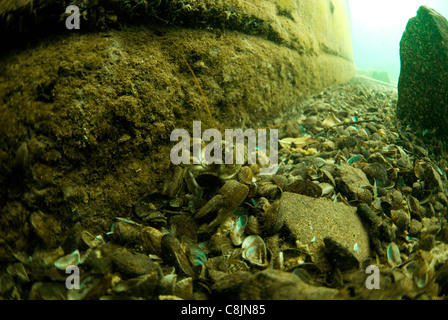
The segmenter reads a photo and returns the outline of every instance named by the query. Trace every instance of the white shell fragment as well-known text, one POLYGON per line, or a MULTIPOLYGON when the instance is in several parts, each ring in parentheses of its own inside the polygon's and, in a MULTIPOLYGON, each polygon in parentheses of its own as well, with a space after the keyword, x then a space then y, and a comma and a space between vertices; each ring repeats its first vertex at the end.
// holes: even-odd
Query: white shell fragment
POLYGON ((57 269, 62 270, 66 270, 68 266, 73 265, 77 266, 80 262, 80 254, 78 249, 75 250, 75 251, 58 259, 54 262, 54 265, 57 269))

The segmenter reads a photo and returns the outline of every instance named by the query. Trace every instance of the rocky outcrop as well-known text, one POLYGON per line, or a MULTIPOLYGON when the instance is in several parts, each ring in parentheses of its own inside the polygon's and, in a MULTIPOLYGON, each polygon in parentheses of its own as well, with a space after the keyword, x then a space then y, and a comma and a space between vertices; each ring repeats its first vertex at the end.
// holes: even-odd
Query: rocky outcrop
POLYGON ((401 69, 399 84, 398 116, 406 122, 413 125, 421 131, 434 130, 441 136, 448 134, 448 119, 447 115, 448 109, 448 22, 444 17, 434 10, 423 5, 418 11, 416 16, 409 21, 400 43, 401 69))

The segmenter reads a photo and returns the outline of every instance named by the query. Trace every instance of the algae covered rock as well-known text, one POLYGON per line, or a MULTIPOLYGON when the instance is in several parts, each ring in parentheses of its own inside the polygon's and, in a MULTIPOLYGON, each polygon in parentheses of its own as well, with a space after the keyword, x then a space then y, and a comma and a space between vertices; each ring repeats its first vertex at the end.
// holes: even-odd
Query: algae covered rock
POLYGON ((442 136, 448 134, 448 51, 447 47, 448 41, 448 20, 433 9, 423 6, 418 11, 416 16, 409 21, 400 43, 401 71, 398 88, 399 93, 398 108, 398 116, 406 122, 414 125, 422 131, 426 130, 430 131, 435 130, 442 136))

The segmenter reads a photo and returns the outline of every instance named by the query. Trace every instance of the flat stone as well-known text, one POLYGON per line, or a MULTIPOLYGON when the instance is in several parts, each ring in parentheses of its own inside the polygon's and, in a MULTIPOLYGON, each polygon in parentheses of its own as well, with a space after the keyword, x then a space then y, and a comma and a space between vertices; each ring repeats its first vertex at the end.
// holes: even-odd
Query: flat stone
POLYGON ((422 5, 417 12, 417 16, 409 20, 407 26, 400 43, 401 71, 398 87, 399 95, 397 115, 406 122, 413 124, 422 130, 430 130, 437 129, 442 136, 448 134, 448 119, 445 115, 448 111, 448 51, 447 47, 448 39, 448 23, 447 19, 431 8, 422 5))
POLYGON ((362 223, 356 212, 356 207, 351 207, 341 203, 335 203, 326 198, 319 198, 317 199, 302 195, 285 192, 282 196, 280 202, 280 214, 283 214, 285 218, 285 225, 293 237, 297 239, 302 245, 308 246, 310 254, 313 260, 317 261, 321 259, 321 250, 324 245, 323 241, 325 237, 330 237, 337 241, 355 255, 358 260, 361 261, 370 256, 369 236, 368 232, 362 223))

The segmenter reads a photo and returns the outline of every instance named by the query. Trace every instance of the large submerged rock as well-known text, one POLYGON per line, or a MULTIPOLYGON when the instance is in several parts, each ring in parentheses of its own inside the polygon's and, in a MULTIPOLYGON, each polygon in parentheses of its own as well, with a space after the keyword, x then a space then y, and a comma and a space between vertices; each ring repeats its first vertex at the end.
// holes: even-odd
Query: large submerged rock
POLYGON ((399 93, 398 108, 398 116, 406 122, 414 125, 421 130, 431 130, 436 129, 441 136, 448 133, 448 27, 447 19, 434 10, 423 5, 417 12, 417 16, 409 20, 400 44, 401 70, 398 88, 399 93))

